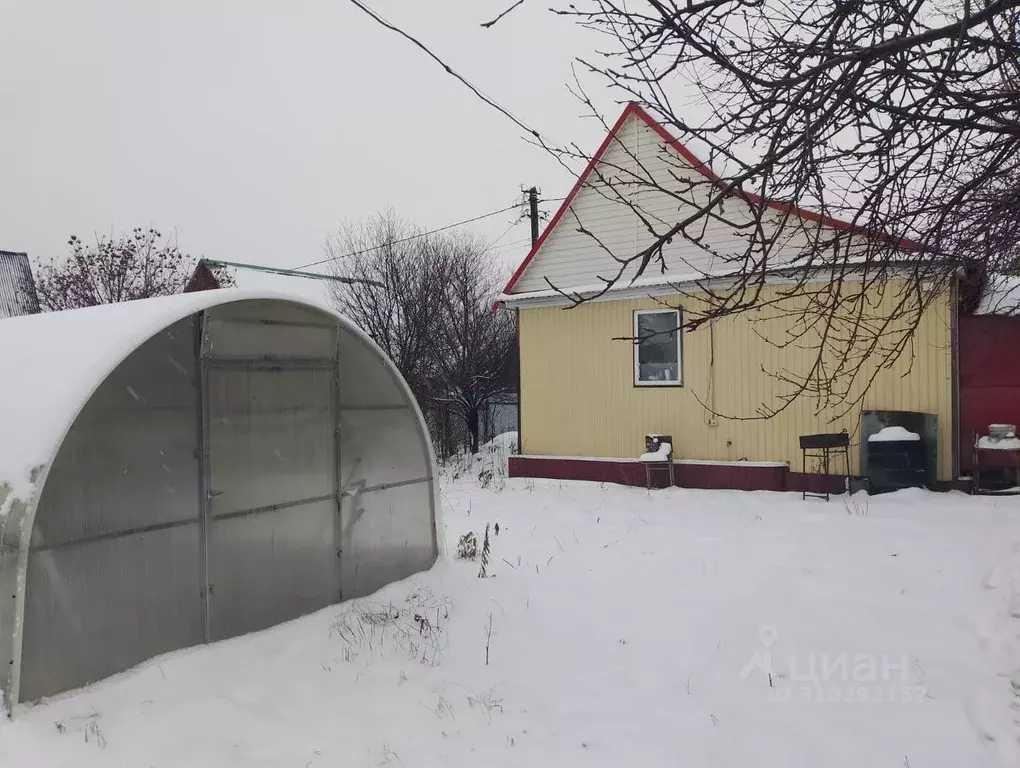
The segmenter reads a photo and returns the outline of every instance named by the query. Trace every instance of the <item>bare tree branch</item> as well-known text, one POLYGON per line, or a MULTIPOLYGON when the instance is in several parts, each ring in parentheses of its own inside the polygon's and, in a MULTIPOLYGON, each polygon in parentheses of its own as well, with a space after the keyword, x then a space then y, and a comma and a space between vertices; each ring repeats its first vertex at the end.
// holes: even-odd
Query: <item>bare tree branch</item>
POLYGON ((516 2, 498 15, 493 19, 488 22, 482 23, 480 26, 484 28, 490 28, 492 27, 510 13, 518 7, 523 4, 524 0, 518 0, 516 2))
POLYGON ((464 422, 471 450, 478 450, 480 414, 489 399, 514 388, 514 320, 505 313, 493 313, 490 308, 502 276, 493 271, 483 241, 461 232, 420 232, 389 210, 363 223, 344 223, 326 245, 334 274, 358 280, 352 284, 330 284, 332 303, 367 332, 391 358, 408 383, 424 411, 440 404, 464 422))
MULTIPOLYGON (((771 345, 809 350, 811 362, 805 369, 768 371, 782 386, 777 404, 767 405, 753 418, 773 417, 801 397, 811 397, 818 412, 841 414, 858 405, 879 373, 911 357, 924 314, 966 273, 978 276, 1016 271, 1020 265, 1020 77, 1020 0, 962 0, 951 7, 924 0, 786 0, 651 0, 644 4, 592 0, 555 11, 600 34, 610 47, 580 63, 588 73, 643 107, 672 134, 708 149, 704 165, 666 141, 657 151, 618 136, 584 187, 636 219, 638 245, 623 247, 603 225, 605 206, 595 219, 575 210, 562 223, 590 240, 593 253, 603 253, 597 292, 548 284, 574 307, 630 285, 653 269, 671 281, 683 308, 684 327, 691 331, 719 318, 745 314, 771 345), (698 96, 698 110, 672 100, 684 92, 698 96)), ((605 121, 578 81, 572 90, 595 118, 605 121)), ((574 148, 560 153, 571 161, 588 159, 574 148)))
MULTIPOLYGON (((182 290, 197 261, 180 251, 177 246, 165 241, 162 234, 154 228, 135 228, 131 234, 117 237, 96 236, 95 245, 87 245, 73 234, 68 242, 72 252, 67 259, 56 259, 36 265, 37 289, 41 306, 46 310, 65 310, 177 293, 182 290)), ((234 285, 232 271, 218 270, 220 286, 234 285)))

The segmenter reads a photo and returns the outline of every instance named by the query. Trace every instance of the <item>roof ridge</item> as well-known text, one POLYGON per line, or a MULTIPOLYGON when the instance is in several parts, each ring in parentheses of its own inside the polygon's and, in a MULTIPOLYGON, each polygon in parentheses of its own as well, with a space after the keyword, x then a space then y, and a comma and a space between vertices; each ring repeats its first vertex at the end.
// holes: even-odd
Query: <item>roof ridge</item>
MULTIPOLYGON (((666 143, 692 165, 695 170, 714 184, 723 185, 727 182, 679 140, 675 137, 639 103, 630 101, 619 116, 561 204, 504 288, 502 294, 510 294, 525 271, 550 234, 567 211, 626 120, 633 115, 638 117, 666 143)), ((906 250, 917 250, 920 246, 916 242, 882 233, 783 201, 768 199, 754 193, 738 190, 732 192, 733 196, 741 198, 754 205, 761 205, 842 231, 856 232, 871 237, 880 237, 893 239, 897 246, 906 250)))

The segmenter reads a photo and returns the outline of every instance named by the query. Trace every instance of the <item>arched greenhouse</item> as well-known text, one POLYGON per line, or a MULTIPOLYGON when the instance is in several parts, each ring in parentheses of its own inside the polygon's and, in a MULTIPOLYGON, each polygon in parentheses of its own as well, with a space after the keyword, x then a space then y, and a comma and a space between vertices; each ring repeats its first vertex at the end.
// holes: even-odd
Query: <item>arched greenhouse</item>
POLYGON ((7 704, 33 700, 88 684, 164 652, 259 630, 375 589, 431 566, 438 552, 435 463, 423 419, 407 386, 386 355, 344 316, 282 295, 234 290, 201 292, 87 309, 0 320, 0 644, 0 681, 7 704))

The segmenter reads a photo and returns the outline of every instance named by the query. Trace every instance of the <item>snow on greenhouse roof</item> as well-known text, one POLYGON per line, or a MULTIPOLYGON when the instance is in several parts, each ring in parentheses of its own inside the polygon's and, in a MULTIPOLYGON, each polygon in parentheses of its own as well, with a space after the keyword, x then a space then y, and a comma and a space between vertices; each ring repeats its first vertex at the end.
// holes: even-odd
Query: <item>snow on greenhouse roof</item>
POLYGON ((174 323, 202 310, 243 300, 284 300, 320 309, 342 319, 325 306, 291 294, 276 291, 229 289, 197 292, 66 311, 0 319, 0 358, 5 372, 0 384, 0 485, 8 484, 19 498, 31 496, 34 470, 50 463, 70 426, 96 389, 130 353, 147 340, 174 323))
POLYGON ((286 292, 290 295, 321 305, 327 304, 329 295, 325 281, 255 272, 248 270, 236 270, 234 276, 237 287, 242 290, 266 290, 286 292))

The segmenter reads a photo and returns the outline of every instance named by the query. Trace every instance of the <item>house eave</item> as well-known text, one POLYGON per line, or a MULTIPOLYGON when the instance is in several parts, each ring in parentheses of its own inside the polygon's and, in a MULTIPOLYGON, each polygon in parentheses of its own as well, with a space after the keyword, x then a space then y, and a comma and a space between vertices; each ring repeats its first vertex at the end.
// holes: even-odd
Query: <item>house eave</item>
MULTIPOLYGON (((614 286, 606 291, 604 284, 557 288, 529 292, 502 294, 496 300, 496 305, 507 308, 566 307, 583 303, 615 301, 672 296, 722 290, 734 287, 748 278, 730 273, 722 275, 666 275, 640 279, 622 286, 614 286)), ((841 272, 839 279, 849 282, 857 282, 865 278, 863 272, 852 267, 819 268, 808 271, 795 267, 778 269, 763 276, 754 276, 753 282, 769 285, 819 285, 833 282, 835 272, 841 272)), ((911 265, 904 264, 903 271, 908 274, 911 265)), ((923 280, 927 286, 931 281, 923 280)))

